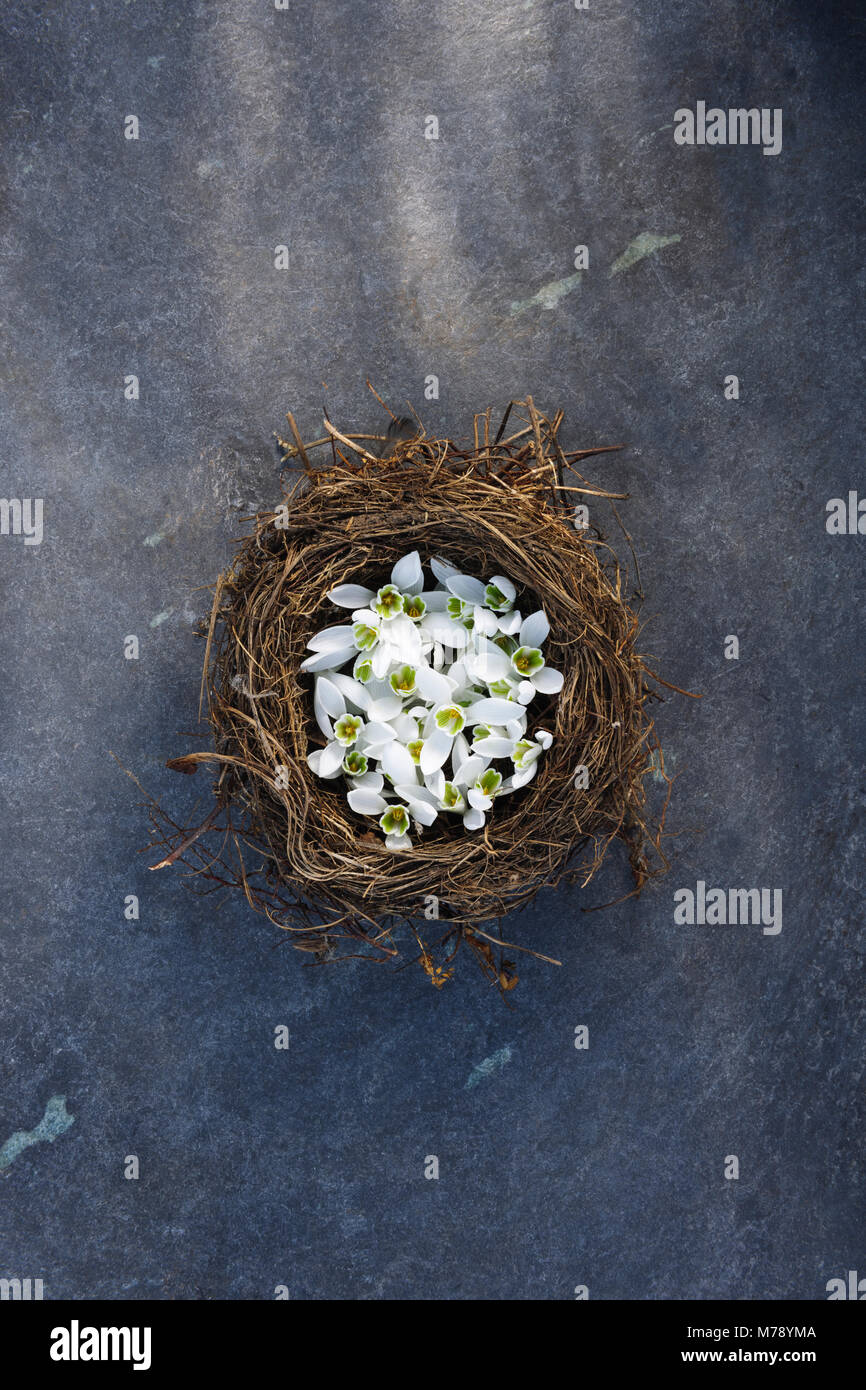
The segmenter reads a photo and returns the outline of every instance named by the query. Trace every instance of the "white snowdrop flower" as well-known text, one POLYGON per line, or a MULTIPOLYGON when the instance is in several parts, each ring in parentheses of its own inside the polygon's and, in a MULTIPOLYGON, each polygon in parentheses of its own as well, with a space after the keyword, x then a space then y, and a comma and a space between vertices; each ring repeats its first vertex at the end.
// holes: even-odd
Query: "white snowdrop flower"
POLYGON ((486 586, 484 592, 484 602, 489 609, 496 613, 504 613, 512 608, 516 595, 515 585, 506 577, 499 575, 494 577, 486 586))
POLYGON ((513 792, 534 777, 541 754, 552 745, 553 736, 545 730, 528 733, 529 710, 536 695, 557 694, 564 678, 545 664, 542 648, 551 628, 541 609, 523 618, 516 607, 516 586, 504 575, 480 579, 439 558, 430 561, 435 583, 427 589, 420 554, 413 550, 394 563, 388 581, 375 590, 356 584, 340 584, 327 595, 336 606, 350 611, 351 622, 324 627, 311 637, 301 670, 313 674, 313 714, 326 745, 311 752, 307 761, 314 775, 329 780, 344 777, 349 808, 358 815, 376 817, 388 850, 404 851, 443 814, 459 815, 467 832, 482 829, 497 797, 513 792))
POLYGON ((512 756, 515 768, 519 772, 524 771, 535 762, 543 750, 539 744, 526 740, 516 743, 512 756))
POLYGON ((404 596, 393 583, 384 586, 378 591, 373 606, 374 611, 383 622, 388 622, 402 614, 404 606, 404 596))

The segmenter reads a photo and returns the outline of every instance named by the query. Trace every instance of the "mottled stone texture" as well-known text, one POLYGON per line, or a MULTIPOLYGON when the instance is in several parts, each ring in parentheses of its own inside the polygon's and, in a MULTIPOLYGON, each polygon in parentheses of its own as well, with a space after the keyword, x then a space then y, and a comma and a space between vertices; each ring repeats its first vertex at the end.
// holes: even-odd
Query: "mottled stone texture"
POLYGON ((593 1298, 823 1298, 826 1279, 863 1266, 862 1073, 863 537, 825 534, 825 501, 865 484, 862 461, 862 348, 853 311, 863 265, 854 234, 863 199, 859 73, 865 29, 854 5, 682 0, 503 3, 229 3, 9 0, 0 59, 4 104, 2 493, 46 499, 43 545, 1 536, 3 796, 0 1145, 19 1135, 0 1181, 0 1276, 44 1278, 47 1297, 267 1298, 283 1283, 295 1298, 568 1299, 584 1283, 593 1298), (507 1006, 468 968, 440 995, 421 974, 353 965, 312 970, 242 904, 192 898, 176 875, 147 873, 145 814, 110 751, 181 812, 208 791, 163 769, 195 724, 202 647, 191 631, 246 512, 279 499, 273 433, 290 407, 309 435, 325 401, 341 426, 364 429, 381 417, 365 377, 399 408, 411 399, 432 429, 464 433, 474 410, 529 391, 543 409, 566 408, 569 445, 628 444, 591 465, 592 476, 622 492, 647 595, 643 644, 669 679, 705 695, 660 706, 659 723, 674 771, 672 874, 637 901, 585 915, 629 888, 624 856, 615 852, 591 890, 547 894, 503 930, 563 959, 559 969, 528 960, 507 1006), (783 108, 783 153, 674 146, 674 110, 695 103, 783 108), (675 926, 672 891, 696 883, 784 890, 784 928, 675 926), (42 1124, 51 1097, 64 1097, 72 1127, 42 1124), (576 244, 589 246, 589 270, 568 285, 576 244), (126 894, 141 896, 141 921, 123 920, 126 894), (140 376, 141 400, 123 400, 126 374, 140 376), (423 379, 439 376, 441 399, 424 403, 423 379), (123 660, 125 635, 140 636, 140 660, 123 660), (728 373, 740 376, 741 400, 722 397, 728 373), (739 635, 740 661, 723 659, 726 635, 739 635), (125 115, 139 116, 140 140, 123 139, 125 115), (274 1050, 273 1029, 290 1026, 290 1050, 274 1050), (589 1025, 589 1051, 574 1050, 575 1025, 589 1025), (422 138, 427 114, 440 119, 439 142, 422 138), (123 1180, 129 1154, 140 1157, 141 1179, 123 1180), (289 246, 290 269, 274 270, 276 245, 289 246), (424 1156, 436 1154, 440 1179, 424 1179, 424 1156), (729 1154, 739 1156, 739 1181, 722 1176, 729 1154))

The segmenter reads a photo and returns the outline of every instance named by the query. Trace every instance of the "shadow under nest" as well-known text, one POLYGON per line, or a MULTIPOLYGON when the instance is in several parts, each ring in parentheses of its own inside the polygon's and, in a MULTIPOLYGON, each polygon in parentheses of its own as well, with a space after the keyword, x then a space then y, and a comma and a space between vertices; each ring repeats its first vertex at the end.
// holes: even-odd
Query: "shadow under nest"
POLYGON ((170 760, 167 766, 192 774, 201 763, 215 764, 214 806, 201 824, 185 829, 152 802, 152 824, 164 855, 156 869, 183 861, 197 891, 238 890, 317 962, 360 955, 383 963, 403 961, 396 928, 408 925, 413 955, 437 986, 449 979, 459 947, 469 948, 491 980, 505 991, 518 979, 509 951, 533 951, 529 943, 504 942, 494 930, 497 919, 528 903, 541 887, 592 879, 614 839, 625 843, 636 891, 667 867, 660 843, 667 801, 654 821, 647 810, 644 777, 665 768, 648 708, 658 681, 635 649, 639 620, 626 599, 619 562, 596 528, 574 526, 575 502, 620 496, 591 486, 576 472, 576 462, 603 449, 564 452, 558 440, 562 411, 549 420, 528 400, 510 404, 494 438, 488 412, 475 417, 473 440, 464 447, 422 433, 390 444, 379 437, 343 434, 325 420, 326 437, 305 446, 290 415, 293 443, 282 442, 285 465, 297 459, 299 474, 275 511, 260 515, 215 589, 201 684, 214 746, 170 760), (531 783, 496 803, 482 830, 471 833, 442 815, 407 852, 392 852, 366 819, 349 808, 341 785, 316 778, 306 756, 325 742, 312 713, 312 677, 300 671, 311 635, 334 619, 328 591, 349 581, 379 588, 398 559, 410 550, 450 561, 470 575, 505 574, 515 583, 520 611, 543 608, 551 625, 544 655, 565 675, 562 691, 533 703, 531 725, 551 730, 554 739, 531 783), (313 468, 307 451, 328 444, 332 453, 326 465, 313 468))

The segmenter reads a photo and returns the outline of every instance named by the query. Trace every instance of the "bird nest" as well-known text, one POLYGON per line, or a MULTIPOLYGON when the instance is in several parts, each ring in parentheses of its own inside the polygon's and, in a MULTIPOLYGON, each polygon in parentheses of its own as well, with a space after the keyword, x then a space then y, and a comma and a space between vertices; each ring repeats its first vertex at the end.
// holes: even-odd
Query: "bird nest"
POLYGON ((415 955, 437 987, 450 977, 459 948, 470 948, 492 981, 507 990, 518 978, 512 954, 533 944, 503 941, 499 919, 530 902, 543 886, 590 881, 614 840, 624 842, 633 877, 632 893, 666 866, 660 842, 666 804, 653 820, 647 809, 645 777, 665 770, 648 708, 657 680, 635 648, 639 621, 625 594, 620 563, 595 526, 575 524, 575 506, 615 505, 617 495, 590 486, 575 469, 580 460, 603 450, 563 451, 558 438, 563 412, 548 420, 529 399, 510 405, 494 436, 489 412, 475 417, 474 438, 464 445, 400 427, 385 437, 343 434, 326 419, 326 436, 304 446, 291 415, 292 442, 283 441, 284 470, 294 474, 280 506, 258 518, 215 588, 201 684, 213 745, 171 760, 167 766, 189 774, 205 763, 215 768, 214 803, 203 821, 189 829, 154 805, 152 819, 164 855, 154 869, 183 861, 198 891, 236 888, 316 962, 359 955, 387 964, 415 955), (311 635, 334 619, 328 591, 349 582, 378 589, 399 557, 411 550, 452 563, 467 575, 509 575, 524 613, 542 607, 551 625, 545 655, 565 676, 560 693, 539 698, 536 721, 554 734, 534 781, 501 800, 478 833, 442 815, 406 853, 390 851, 371 820, 352 811, 337 783, 316 778, 307 759, 324 741, 313 712, 313 677, 301 671, 311 635), (309 454, 321 445, 330 448, 327 462, 314 468, 309 454))

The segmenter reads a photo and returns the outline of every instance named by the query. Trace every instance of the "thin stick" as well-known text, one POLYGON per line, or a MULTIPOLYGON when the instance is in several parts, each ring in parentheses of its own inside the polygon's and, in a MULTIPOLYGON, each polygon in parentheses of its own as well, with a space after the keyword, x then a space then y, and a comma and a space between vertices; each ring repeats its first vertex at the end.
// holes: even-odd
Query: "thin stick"
POLYGON ((211 827, 219 814, 221 807, 215 806, 204 822, 181 841, 179 845, 158 863, 149 866, 151 871, 170 866, 176 862, 197 839, 211 827))
POLYGON ((308 476, 312 476, 312 469, 294 418, 291 412, 287 412, 287 417, 296 445, 298 454, 307 472, 308 476))
POLYGON ((324 420, 324 424, 330 435, 334 438, 338 439, 360 456, 369 462, 378 463, 379 461, 376 457, 357 445, 347 436, 341 433, 326 417, 324 420))

